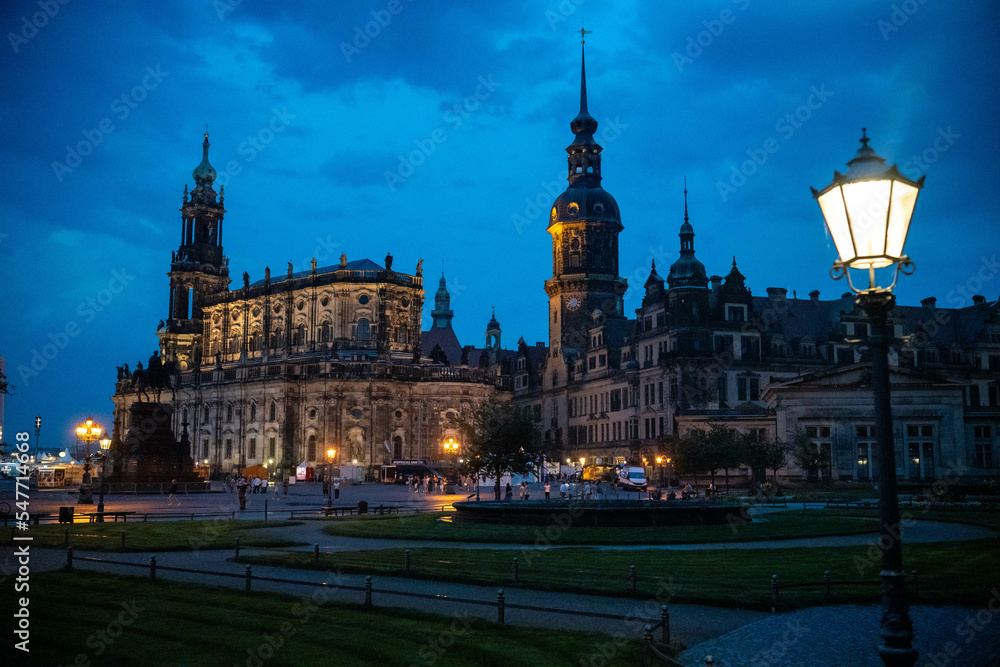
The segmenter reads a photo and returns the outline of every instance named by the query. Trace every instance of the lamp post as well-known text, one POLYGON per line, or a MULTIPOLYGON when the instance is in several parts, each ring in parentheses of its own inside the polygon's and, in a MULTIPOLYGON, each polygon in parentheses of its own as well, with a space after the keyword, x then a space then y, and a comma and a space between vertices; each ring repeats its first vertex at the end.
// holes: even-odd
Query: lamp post
POLYGON ((98 439, 103 432, 103 428, 94 422, 92 418, 88 417, 86 421, 77 426, 76 431, 78 438, 84 441, 86 445, 86 454, 83 478, 78 502, 84 504, 92 502, 92 491, 90 487, 91 475, 90 477, 91 464, 90 443, 98 439))
POLYGON ((99 441, 102 456, 101 459, 101 464, 99 496, 99 500, 97 508, 98 514, 96 520, 99 522, 104 522, 104 517, 102 513, 104 512, 104 482, 107 458, 111 443, 111 439, 105 431, 99 441))
POLYGON ((459 443, 455 441, 453 437, 450 437, 442 443, 442 445, 449 460, 449 482, 455 481, 456 473, 456 460, 459 448, 459 443))
POLYGON ((869 147, 864 128, 860 148, 844 174, 835 171, 833 182, 820 191, 813 190, 839 255, 830 273, 835 280, 847 276, 850 289, 857 295, 856 305, 868 315, 872 326, 869 340, 878 458, 877 465, 881 527, 880 544, 883 551, 882 572, 882 607, 880 656, 886 665, 911 667, 916 661, 918 653, 913 647, 913 630, 908 608, 903 567, 893 439, 888 364, 889 331, 886 319, 895 302, 892 291, 900 272, 910 275, 915 267, 903 251, 910 221, 924 178, 913 181, 901 175, 894 164, 891 168, 869 147), (868 270, 868 288, 856 289, 849 274, 850 269, 868 270), (877 286, 875 270, 888 267, 893 269, 891 284, 886 287, 877 286))
POLYGON ((327 463, 327 467, 325 475, 327 480, 330 480, 330 476, 332 472, 332 463, 336 453, 336 448, 328 448, 326 451, 327 463))
POLYGON ((39 448, 39 441, 41 426, 41 417, 39 413, 35 419, 35 442, 36 456, 38 456, 39 448))

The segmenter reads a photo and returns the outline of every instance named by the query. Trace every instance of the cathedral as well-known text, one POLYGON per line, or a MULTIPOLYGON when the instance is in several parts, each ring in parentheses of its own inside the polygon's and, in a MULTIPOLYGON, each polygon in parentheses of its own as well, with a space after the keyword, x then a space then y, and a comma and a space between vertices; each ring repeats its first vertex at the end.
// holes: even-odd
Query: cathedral
MULTIPOLYGON (((170 259, 168 317, 158 326, 159 351, 148 364, 171 369, 173 391, 165 388, 159 400, 170 403, 173 432, 190 443, 190 453, 201 475, 219 476, 238 472, 251 465, 262 465, 285 474, 300 464, 352 463, 370 468, 396 460, 444 460, 444 443, 462 442, 459 420, 468 417, 482 401, 507 387, 511 352, 500 349, 501 329, 494 315, 486 326, 486 348, 461 347, 452 328, 453 311, 443 274, 435 297, 432 329, 421 333, 421 316, 424 303, 422 259, 411 274, 394 270, 391 254, 380 265, 369 259, 350 260, 342 253, 339 264, 296 271, 290 262, 285 273, 272 276, 269 266, 253 284, 245 271, 236 290, 230 284, 228 260, 223 251, 224 190, 214 191, 216 172, 209 161, 209 139, 205 134, 202 160, 193 173, 195 188, 182 196, 180 242, 170 259)), ((115 393, 116 433, 128 431, 132 403, 141 399, 130 370, 120 371, 115 393)))
MULTIPOLYGON (((160 353, 152 362, 172 368, 176 378, 170 399, 172 425, 204 475, 224 475, 258 463, 286 472, 301 462, 321 466, 334 448, 334 462, 374 466, 397 460, 446 460, 445 443, 462 442, 458 423, 491 395, 509 396, 531 413, 550 448, 550 463, 663 466, 674 437, 716 424, 738 433, 755 432, 787 443, 804 434, 812 443, 822 466, 805 470, 792 455, 780 475, 787 479, 872 482, 877 450, 867 349, 868 322, 849 293, 825 301, 816 290, 803 299, 777 286, 753 296, 735 258, 722 276, 711 274, 696 256, 695 233, 685 188, 677 257, 663 278, 652 265, 634 316, 625 313, 626 280, 619 275, 618 236, 625 230, 617 201, 602 185, 602 146, 594 139, 598 124, 588 109, 585 58, 581 56, 580 111, 569 125, 574 138, 568 148, 568 188, 553 201, 547 230, 552 240, 552 277, 543 284, 548 300, 548 341, 504 350, 495 314, 487 324, 484 347, 462 346, 455 335, 446 280, 441 276, 428 331, 420 331, 424 296, 422 261, 409 273, 395 271, 391 254, 381 263, 342 255, 338 265, 288 271, 252 282, 248 273, 233 290, 222 245, 224 192, 215 193, 207 133, 193 191, 183 196, 180 244, 170 260, 168 317, 159 327, 160 353)), ((888 318, 898 343, 890 351, 896 469, 902 482, 996 480, 1000 422, 1000 303, 976 294, 971 305, 942 309, 929 297, 918 306, 896 306, 888 318)), ((116 433, 128 428, 129 407, 139 397, 125 370, 115 388, 116 433)))

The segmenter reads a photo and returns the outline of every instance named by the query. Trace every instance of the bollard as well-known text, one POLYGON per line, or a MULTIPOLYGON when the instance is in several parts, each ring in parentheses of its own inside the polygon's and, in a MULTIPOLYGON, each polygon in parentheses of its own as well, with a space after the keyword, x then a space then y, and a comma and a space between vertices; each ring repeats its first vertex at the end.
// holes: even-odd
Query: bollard
POLYGON ((515 584, 519 583, 519 569, 518 558, 514 557, 512 562, 513 568, 513 579, 515 584))
POLYGON ((629 579, 630 577, 632 592, 636 592, 637 582, 636 565, 630 565, 629 572, 629 579))
POLYGON ((73 566, 73 550, 71 546, 67 548, 67 560, 66 569, 71 570, 73 566))
POLYGON ((497 602, 498 624, 504 625, 505 621, 505 600, 504 589, 499 589, 497 595, 497 602))
POLYGON ((268 502, 267 498, 265 498, 264 503, 264 521, 267 521, 268 511, 268 502))
POLYGON ((156 569, 157 563, 155 555, 150 557, 149 565, 150 569, 150 577, 154 579, 156 578, 156 569))
POLYGON ((372 606, 372 578, 370 575, 365 577, 365 606, 372 606))
POLYGON ((828 601, 831 594, 831 576, 829 570, 824 571, 823 578, 825 590, 825 595, 828 601))
POLYGON ((246 592, 251 592, 251 587, 252 575, 251 566, 247 565, 245 569, 245 588, 246 592))
POLYGON ((411 555, 410 550, 406 549, 404 553, 405 571, 410 572, 411 555))
POLYGON ((710 667, 714 666, 715 662, 712 656, 710 655, 709 655, 705 657, 705 663, 706 667, 710 667))
POLYGON ((919 600, 919 579, 918 574, 916 569, 912 570, 912 575, 914 587, 914 600, 919 600))
POLYGON ((68 547, 69 545, 69 527, 65 528, 64 539, 64 546, 68 547))
POLYGON ((121 551, 124 552, 125 550, 125 531, 123 528, 121 531, 121 551))
POLYGON ((319 562, 320 548, 318 544, 316 544, 314 548, 314 562, 317 563, 319 562))
POLYGON ((661 636, 662 642, 668 646, 671 642, 670 625, 670 616, 667 604, 662 604, 660 611, 662 625, 661 636))
POLYGON ((651 626, 647 624, 644 626, 643 633, 644 665, 649 665, 653 664, 653 649, 652 645, 653 639, 653 632, 651 626))
POLYGON ((771 578, 772 598, 772 613, 775 612, 777 607, 779 598, 778 577, 775 573, 771 578))
POLYGON ((234 560, 238 561, 240 553, 240 537, 236 537, 235 540, 235 547, 234 560))

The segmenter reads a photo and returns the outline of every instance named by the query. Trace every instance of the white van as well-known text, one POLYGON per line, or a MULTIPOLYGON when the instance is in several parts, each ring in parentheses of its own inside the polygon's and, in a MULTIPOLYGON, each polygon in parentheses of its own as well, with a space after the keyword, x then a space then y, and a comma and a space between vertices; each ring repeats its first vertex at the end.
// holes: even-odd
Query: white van
POLYGON ((642 491, 646 489, 647 485, 644 468, 636 466, 624 466, 619 469, 617 480, 618 485, 625 490, 636 491, 642 491))

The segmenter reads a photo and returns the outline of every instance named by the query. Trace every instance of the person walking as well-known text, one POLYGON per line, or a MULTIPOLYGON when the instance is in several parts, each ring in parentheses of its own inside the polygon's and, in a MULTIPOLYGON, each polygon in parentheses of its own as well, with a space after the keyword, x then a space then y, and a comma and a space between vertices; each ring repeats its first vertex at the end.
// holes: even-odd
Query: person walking
POLYGON ((526 482, 522 481, 519 486, 519 492, 518 490, 519 500, 524 500, 525 494, 525 483, 526 482))
POLYGON ((276 481, 275 483, 271 485, 273 487, 274 491, 274 495, 275 499, 280 499, 279 491, 279 487, 276 481))
POLYGON ((269 481, 267 478, 262 478, 260 485, 260 491, 261 495, 265 495, 266 497, 269 481))
POLYGON ((260 477, 254 477, 252 483, 253 494, 256 495, 260 492, 260 477))
POLYGON ((550 499, 551 484, 547 481, 546 482, 543 487, 544 489, 544 495, 546 500, 550 499))
POLYGON ((330 480, 328 477, 324 477, 322 484, 322 490, 324 503, 329 503, 330 497, 330 480))
POLYGON ((340 483, 339 479, 334 479, 333 484, 334 500, 338 500, 340 492, 340 483))
POLYGON ((560 486, 560 497, 561 499, 565 499, 568 491, 568 485, 564 480, 560 486))
POLYGON ((167 503, 169 507, 172 503, 172 502, 179 506, 179 501, 176 496, 177 490, 177 484, 176 479, 173 479, 169 488, 169 493, 167 503))
POLYGON ((240 510, 246 510, 247 481, 242 475, 237 482, 236 486, 240 510))
POLYGON ((507 482, 505 488, 505 495, 504 500, 512 500, 513 496, 513 491, 510 482, 507 482))

